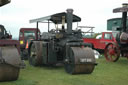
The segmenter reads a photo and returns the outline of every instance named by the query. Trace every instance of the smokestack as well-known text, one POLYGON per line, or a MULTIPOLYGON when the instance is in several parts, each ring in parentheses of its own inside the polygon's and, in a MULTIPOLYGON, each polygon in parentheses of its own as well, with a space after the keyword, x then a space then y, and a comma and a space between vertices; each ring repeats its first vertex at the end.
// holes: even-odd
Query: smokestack
POLYGON ((67 22, 67 33, 70 34, 72 33, 72 27, 73 15, 73 9, 67 9, 67 14, 66 18, 67 22))
MULTIPOLYGON (((128 27, 126 27, 127 21, 127 12, 123 12, 122 17, 123 28, 123 32, 126 32, 126 28, 128 27)), ((125 9, 126 7, 127 9, 128 5, 127 3, 123 3, 125 4, 122 4, 125 9)))

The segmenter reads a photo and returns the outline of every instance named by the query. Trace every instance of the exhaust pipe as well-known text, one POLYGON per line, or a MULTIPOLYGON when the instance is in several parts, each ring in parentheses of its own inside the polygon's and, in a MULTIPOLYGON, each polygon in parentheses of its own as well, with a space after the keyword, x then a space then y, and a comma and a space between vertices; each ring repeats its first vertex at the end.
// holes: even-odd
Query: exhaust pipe
MULTIPOLYGON (((122 18, 123 28, 123 32, 127 32, 126 31, 127 26, 126 28, 127 22, 127 12, 123 12, 122 14, 122 18)), ((128 4, 126 3, 122 4, 123 6, 123 8, 127 8, 128 6, 128 4)))
POLYGON ((67 21, 67 33, 70 34, 72 33, 72 27, 73 15, 73 9, 69 9, 65 10, 67 11, 66 19, 67 21))

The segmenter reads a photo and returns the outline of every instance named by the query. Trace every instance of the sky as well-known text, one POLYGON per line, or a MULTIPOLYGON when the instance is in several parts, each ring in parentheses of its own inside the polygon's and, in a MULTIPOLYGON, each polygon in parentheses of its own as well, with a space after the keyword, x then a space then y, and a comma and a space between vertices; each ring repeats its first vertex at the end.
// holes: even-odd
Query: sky
MULTIPOLYGON (((79 26, 91 26, 95 27, 94 30, 94 32, 102 32, 107 31, 107 19, 119 17, 121 17, 121 13, 116 14, 112 13, 112 10, 115 8, 121 7, 122 5, 122 3, 128 3, 128 0, 11 0, 11 3, 8 4, 2 7, 0 7, 0 24, 4 25, 8 32, 12 32, 11 33, 13 36, 13 38, 16 37, 18 38, 19 34, 19 29, 22 28, 35 28, 36 26, 36 24, 29 23, 29 20, 46 16, 61 12, 66 12, 67 7, 68 8, 72 8, 74 11, 73 13, 76 15, 80 16, 82 20, 79 24, 79 26)), ((44 25, 39 25, 39 27, 42 33, 48 29, 45 27, 42 26, 44 25)))

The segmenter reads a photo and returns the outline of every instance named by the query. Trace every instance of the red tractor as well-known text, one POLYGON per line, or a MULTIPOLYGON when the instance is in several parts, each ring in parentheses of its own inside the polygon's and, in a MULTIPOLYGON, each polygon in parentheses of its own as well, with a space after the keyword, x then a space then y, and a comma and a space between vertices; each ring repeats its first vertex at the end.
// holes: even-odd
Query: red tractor
POLYGON ((121 56, 128 58, 128 29, 127 16, 128 8, 128 4, 123 4, 123 7, 117 8, 113 10, 114 13, 121 12, 122 12, 122 17, 119 21, 119 18, 113 19, 113 20, 110 24, 109 26, 113 26, 112 28, 113 30, 113 28, 118 30, 119 32, 116 36, 116 41, 118 42, 114 43, 116 42, 110 43, 108 44, 105 49, 105 57, 107 61, 116 62, 119 58, 121 56))
POLYGON ((29 45, 29 43, 31 40, 38 40, 40 38, 40 30, 38 30, 38 32, 37 32, 37 29, 36 28, 22 28, 20 29, 20 33, 19 33, 19 41, 20 41, 21 57, 24 60, 25 59, 25 60, 28 59, 28 45, 29 45), (38 34, 37 34, 38 33, 38 34))

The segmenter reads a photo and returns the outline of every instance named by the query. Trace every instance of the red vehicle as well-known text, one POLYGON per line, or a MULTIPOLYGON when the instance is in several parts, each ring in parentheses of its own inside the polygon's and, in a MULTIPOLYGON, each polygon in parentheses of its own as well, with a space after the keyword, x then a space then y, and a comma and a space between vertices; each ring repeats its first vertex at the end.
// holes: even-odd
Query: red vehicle
POLYGON ((107 44, 109 43, 116 42, 115 38, 116 34, 116 32, 103 32, 99 34, 94 38, 87 38, 85 37, 83 38, 84 42, 89 43, 91 43, 94 49, 104 50, 107 44))
POLYGON ((28 58, 28 52, 27 52, 27 49, 28 47, 27 47, 28 46, 28 41, 30 41, 30 40, 38 40, 40 38, 40 30, 38 30, 38 32, 37 32, 37 29, 36 28, 22 28, 20 29, 20 33, 19 33, 20 49, 21 49, 21 57, 22 57, 22 59, 27 59, 28 58), (38 34, 37 34, 38 33, 38 34))

